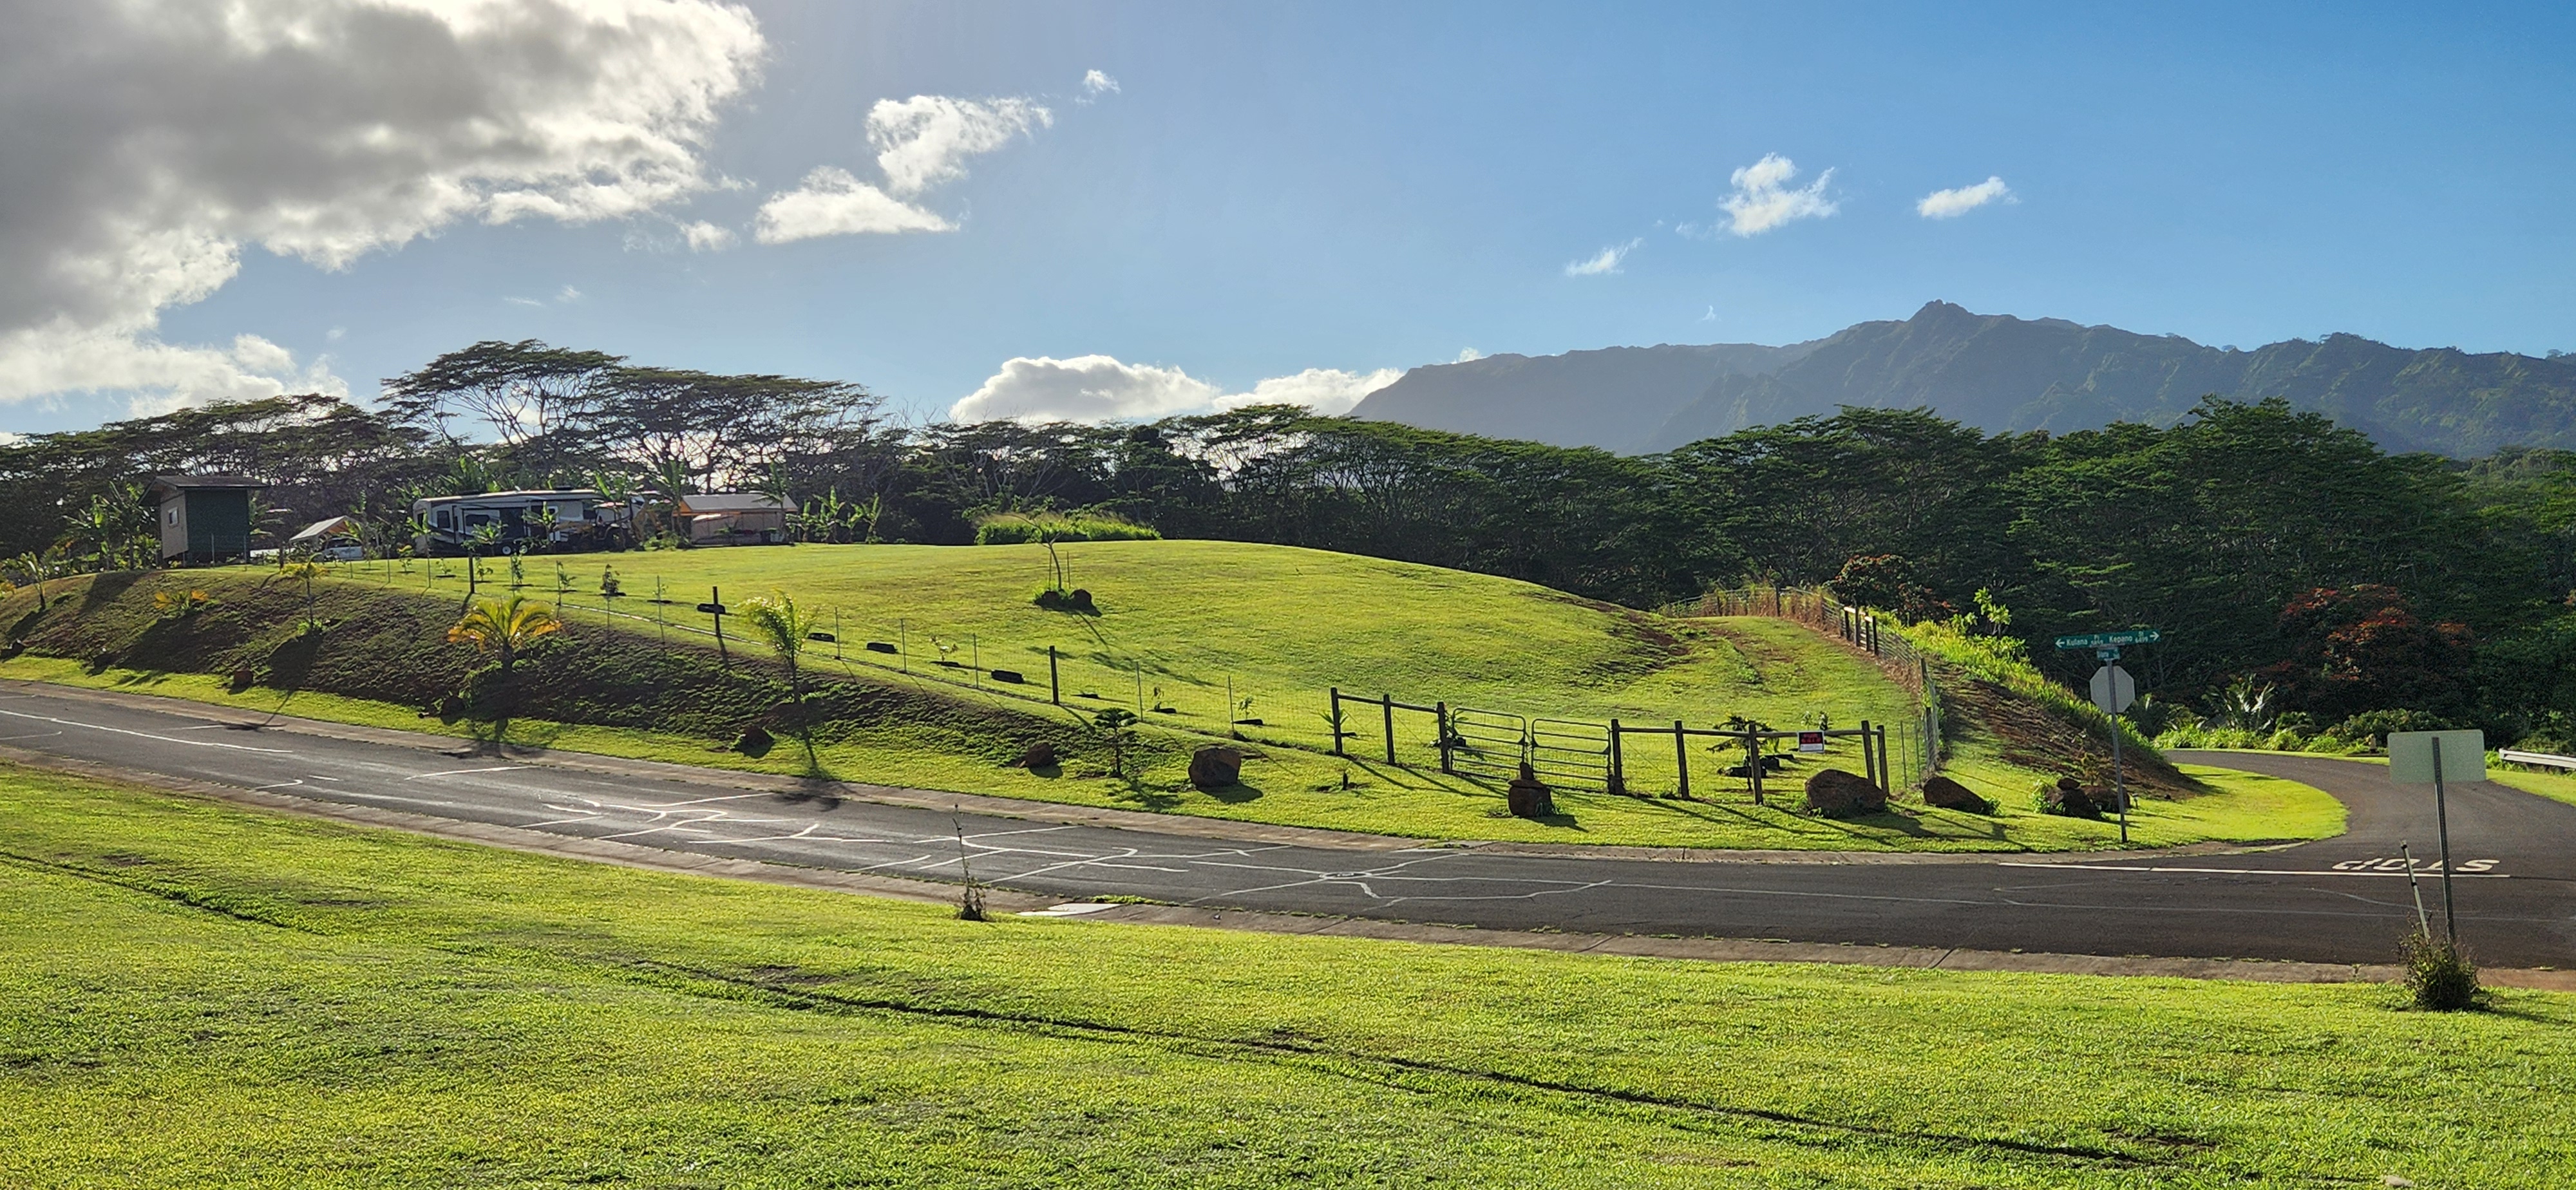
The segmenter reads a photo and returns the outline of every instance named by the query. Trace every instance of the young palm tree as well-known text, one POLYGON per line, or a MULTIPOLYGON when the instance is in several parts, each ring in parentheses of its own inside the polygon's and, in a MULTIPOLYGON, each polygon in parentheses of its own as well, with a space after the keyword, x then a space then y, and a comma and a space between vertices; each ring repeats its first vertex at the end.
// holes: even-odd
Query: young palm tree
POLYGON ((279 571, 279 577, 302 582, 304 601, 304 615, 300 626, 303 632, 310 633, 320 631, 321 626, 314 616, 313 582, 324 574, 324 567, 317 562, 309 560, 297 560, 282 564, 279 571))
POLYGON ((479 652, 496 654, 503 678, 508 677, 520 652, 532 646, 539 639, 559 630, 562 624, 548 605, 514 594, 504 599, 488 599, 477 602, 445 635, 450 643, 472 643, 479 652))
POLYGON ((820 620, 819 612, 800 610, 792 599, 778 591, 769 596, 757 597, 745 602, 738 614, 756 636, 775 650, 787 665, 793 695, 801 700, 803 692, 799 662, 803 645, 820 620))

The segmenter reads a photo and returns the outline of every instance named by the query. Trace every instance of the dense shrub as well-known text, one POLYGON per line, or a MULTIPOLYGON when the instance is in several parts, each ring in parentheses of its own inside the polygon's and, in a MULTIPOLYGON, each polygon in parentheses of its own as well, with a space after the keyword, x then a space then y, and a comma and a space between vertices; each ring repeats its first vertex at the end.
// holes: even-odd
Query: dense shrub
POLYGON ((979 545, 1027 544, 1050 540, 1061 542, 1127 540, 1160 540, 1161 534, 1151 527, 1139 525, 1111 513, 1086 511, 1071 513, 998 513, 977 519, 975 541, 979 545))
POLYGON ((2435 1011, 2457 1011, 2480 1006, 2483 996, 2472 960, 2454 943, 2416 931, 2401 942, 2408 989, 2416 1008, 2435 1011))

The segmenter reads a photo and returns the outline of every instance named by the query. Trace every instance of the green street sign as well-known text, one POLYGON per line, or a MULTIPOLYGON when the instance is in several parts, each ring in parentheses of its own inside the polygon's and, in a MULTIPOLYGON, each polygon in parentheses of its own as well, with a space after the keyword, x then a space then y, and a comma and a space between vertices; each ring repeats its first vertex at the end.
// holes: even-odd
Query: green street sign
POLYGON ((2062 649, 2084 649, 2122 646, 2158 642, 2161 634, 2159 630, 2143 629, 2055 637, 2055 647, 2062 649))

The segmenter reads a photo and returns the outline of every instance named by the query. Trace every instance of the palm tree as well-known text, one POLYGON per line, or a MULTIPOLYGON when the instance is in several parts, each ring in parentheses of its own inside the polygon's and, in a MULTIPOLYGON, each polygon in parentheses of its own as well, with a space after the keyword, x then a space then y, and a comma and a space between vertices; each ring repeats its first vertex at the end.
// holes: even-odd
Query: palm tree
POLYGON ((496 654, 503 678, 509 676, 518 654, 543 637, 561 629, 561 622, 549 606, 514 594, 505 598, 478 601, 445 635, 450 643, 472 643, 480 653, 496 654))
POLYGON ((324 574, 324 566, 308 559, 282 563, 279 572, 280 577, 302 581, 305 610, 300 629, 307 634, 320 631, 321 627, 313 614, 313 581, 324 574))
POLYGON ((820 613, 799 609, 792 599, 778 591, 769 596, 747 600, 738 614, 750 627, 754 635, 772 647, 785 662, 788 669, 793 697, 801 700, 803 696, 799 659, 804 644, 820 619, 820 613))

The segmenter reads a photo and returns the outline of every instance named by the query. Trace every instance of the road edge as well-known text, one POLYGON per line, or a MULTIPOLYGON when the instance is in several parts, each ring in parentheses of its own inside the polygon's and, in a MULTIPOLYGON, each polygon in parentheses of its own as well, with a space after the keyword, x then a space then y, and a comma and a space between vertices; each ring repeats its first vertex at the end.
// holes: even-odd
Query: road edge
MULTIPOLYGON (((1156 904, 1115 904, 1074 918, 1089 923, 1178 927, 1429 944, 1544 950, 1561 953, 1725 963, 1789 963, 2008 973, 2170 978, 2313 984, 2398 982, 2404 973, 2396 966, 2255 960, 2089 955, 1700 937, 1696 938, 1486 929, 1362 918, 1212 909, 1156 904)), ((340 803, 161 775, 0 745, 0 762, 260 810, 645 871, 746 881, 931 904, 956 904, 961 890, 956 884, 717 857, 340 803)), ((2576 970, 2489 969, 2480 971, 2482 983, 2503 988, 2576 992, 2576 970)), ((986 904, 993 913, 1036 914, 1068 904, 1060 898, 987 887, 986 904)))

